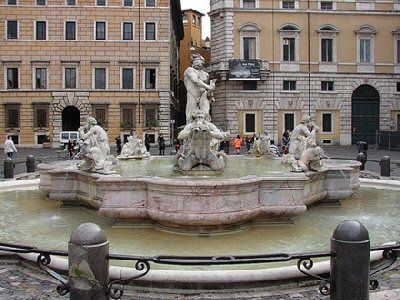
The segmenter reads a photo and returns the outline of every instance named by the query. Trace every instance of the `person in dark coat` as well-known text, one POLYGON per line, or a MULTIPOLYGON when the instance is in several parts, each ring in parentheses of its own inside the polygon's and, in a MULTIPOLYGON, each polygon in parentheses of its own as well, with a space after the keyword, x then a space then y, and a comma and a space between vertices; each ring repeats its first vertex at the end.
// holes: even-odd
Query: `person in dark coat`
POLYGON ((120 155, 121 153, 122 148, 121 146, 122 142, 121 144, 121 139, 118 135, 115 139, 116 144, 117 148, 117 155, 120 155))
POLYGON ((158 138, 159 150, 159 155, 165 155, 165 140, 162 134, 160 134, 158 138))

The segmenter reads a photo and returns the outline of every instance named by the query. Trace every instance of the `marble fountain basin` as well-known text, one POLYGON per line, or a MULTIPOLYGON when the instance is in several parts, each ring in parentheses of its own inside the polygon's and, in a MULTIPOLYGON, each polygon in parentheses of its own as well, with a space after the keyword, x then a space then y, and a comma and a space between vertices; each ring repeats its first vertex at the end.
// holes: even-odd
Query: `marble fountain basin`
POLYGON ((172 171, 171 159, 167 157, 155 157, 145 160, 135 160, 119 162, 116 175, 104 175, 77 170, 73 162, 61 162, 39 165, 40 175, 40 189, 48 194, 49 199, 62 201, 69 204, 82 204, 98 210, 99 214, 117 221, 138 224, 152 223, 161 227, 187 231, 220 230, 232 229, 248 224, 286 221, 295 216, 305 212, 310 204, 320 201, 345 199, 353 195, 360 185, 359 178, 359 161, 325 160, 322 170, 317 172, 293 173, 278 160, 240 156, 229 156, 228 165, 224 173, 213 176, 193 176, 177 174, 172 171))

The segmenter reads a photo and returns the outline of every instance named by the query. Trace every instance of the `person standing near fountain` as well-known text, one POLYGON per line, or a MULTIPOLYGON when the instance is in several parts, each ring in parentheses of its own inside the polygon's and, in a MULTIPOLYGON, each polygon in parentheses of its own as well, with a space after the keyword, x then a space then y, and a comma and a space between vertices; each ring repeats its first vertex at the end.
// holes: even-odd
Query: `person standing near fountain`
POLYGON ((161 156, 165 155, 165 140, 162 134, 160 132, 160 134, 158 138, 159 150, 159 155, 161 156))
POLYGON ((201 109, 205 114, 205 119, 208 121, 212 121, 209 113, 210 109, 210 101, 214 101, 214 98, 212 94, 215 88, 215 84, 216 80, 211 80, 210 84, 208 84, 209 78, 209 74, 203 69, 205 60, 201 55, 195 55, 192 59, 192 65, 187 68, 184 73, 184 83, 187 90, 186 120, 186 124, 191 123, 192 119, 191 118, 194 110, 201 109), (210 100, 207 98, 210 97, 210 100))
POLYGON ((6 156, 12 159, 13 157, 14 152, 17 153, 19 153, 18 152, 15 146, 13 140, 12 142, 12 137, 10 134, 7 138, 7 139, 4 144, 4 154, 8 155, 6 156))

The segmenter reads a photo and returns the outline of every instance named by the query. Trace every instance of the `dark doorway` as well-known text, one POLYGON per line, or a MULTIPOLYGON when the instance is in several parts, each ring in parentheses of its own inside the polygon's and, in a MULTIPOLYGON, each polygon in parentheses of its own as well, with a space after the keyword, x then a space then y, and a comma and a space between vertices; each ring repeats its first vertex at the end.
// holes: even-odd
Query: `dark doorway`
POLYGON ((62 131, 77 131, 80 126, 80 112, 76 107, 70 106, 66 106, 62 112, 62 131))
POLYGON ((376 131, 379 130, 380 99, 378 90, 369 85, 361 85, 353 92, 352 97, 352 144, 355 144, 359 141, 363 141, 369 144, 376 144, 376 131))

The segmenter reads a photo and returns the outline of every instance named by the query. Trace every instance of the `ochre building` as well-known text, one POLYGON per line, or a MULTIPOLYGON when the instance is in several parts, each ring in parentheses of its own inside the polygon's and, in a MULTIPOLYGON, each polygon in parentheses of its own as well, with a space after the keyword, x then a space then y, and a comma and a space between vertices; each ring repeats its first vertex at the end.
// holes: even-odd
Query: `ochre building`
POLYGON ((325 144, 349 145, 361 140, 375 144, 377 130, 400 130, 400 4, 396 1, 342 1, 328 0, 312 1, 284 0, 211 0, 211 52, 213 76, 218 79, 212 111, 213 122, 224 129, 242 135, 249 135, 266 131, 279 143, 285 129, 292 130, 304 115, 310 115, 315 122, 320 125, 319 140, 325 144))
POLYGON ((112 144, 116 136, 126 138, 134 129, 141 137, 147 132, 155 142, 160 132, 169 141, 174 110, 172 109, 178 102, 176 89, 179 79, 179 43, 183 36, 180 2, 176 0, 4 0, 0 5, 0 87, 0 137, 4 140, 7 135, 13 135, 14 141, 23 146, 38 146, 49 140, 54 147, 59 145, 60 131, 76 131, 86 120, 88 116, 94 116, 107 131, 112 144))

